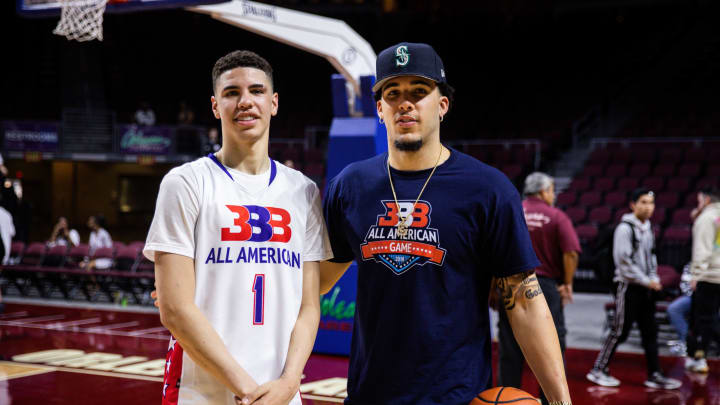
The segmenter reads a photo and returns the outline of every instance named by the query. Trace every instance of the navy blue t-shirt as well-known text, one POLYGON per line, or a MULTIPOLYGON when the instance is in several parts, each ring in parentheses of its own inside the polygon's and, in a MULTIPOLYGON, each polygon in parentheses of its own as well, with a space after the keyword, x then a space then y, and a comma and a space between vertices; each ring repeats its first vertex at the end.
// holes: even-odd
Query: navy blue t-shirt
POLYGON ((451 156, 436 171, 407 223, 409 231, 404 239, 397 234, 398 210, 402 215, 409 212, 431 170, 405 172, 391 169, 400 208, 395 205, 388 178, 386 153, 348 166, 329 183, 324 202, 326 219, 336 262, 358 261, 357 297, 349 367, 347 404, 465 404, 492 384, 488 295, 491 276, 502 277, 533 269, 539 265, 529 237, 518 192, 502 172, 451 148, 451 156))

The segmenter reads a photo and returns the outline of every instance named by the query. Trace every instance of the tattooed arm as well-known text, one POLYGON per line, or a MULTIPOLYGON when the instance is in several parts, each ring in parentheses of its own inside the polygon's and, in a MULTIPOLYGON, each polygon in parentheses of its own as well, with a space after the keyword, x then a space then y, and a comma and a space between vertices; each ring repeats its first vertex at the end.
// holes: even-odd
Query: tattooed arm
POLYGON ((528 363, 549 401, 570 401, 570 397, 557 333, 549 310, 536 276, 534 272, 526 272, 507 277, 497 279, 497 292, 500 298, 501 304, 506 312, 515 337, 528 363))

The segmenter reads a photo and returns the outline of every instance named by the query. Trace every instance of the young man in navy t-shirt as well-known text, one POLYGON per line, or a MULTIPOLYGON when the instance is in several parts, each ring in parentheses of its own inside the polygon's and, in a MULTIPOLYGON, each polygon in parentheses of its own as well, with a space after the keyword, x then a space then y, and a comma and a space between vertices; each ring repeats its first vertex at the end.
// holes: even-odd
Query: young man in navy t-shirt
POLYGON ((355 259, 358 264, 357 302, 349 368, 347 404, 467 404, 476 394, 492 386, 488 300, 491 277, 497 277, 501 296, 517 339, 551 404, 571 404, 557 334, 533 269, 540 264, 534 254, 517 191, 501 172, 455 150, 443 146, 440 141, 440 124, 449 109, 453 91, 446 81, 442 61, 429 44, 400 43, 381 52, 377 60, 377 81, 374 86, 379 118, 386 123, 389 152, 348 166, 329 183, 325 199, 325 214, 335 259, 321 264, 321 290, 326 293, 355 259))

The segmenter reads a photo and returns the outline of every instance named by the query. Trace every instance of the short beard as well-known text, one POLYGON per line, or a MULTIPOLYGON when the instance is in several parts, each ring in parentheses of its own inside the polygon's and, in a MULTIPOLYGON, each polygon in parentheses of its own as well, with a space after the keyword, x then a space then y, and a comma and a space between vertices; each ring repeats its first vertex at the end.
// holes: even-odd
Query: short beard
POLYGON ((401 151, 408 152, 414 152, 420 150, 423 145, 422 139, 414 141, 400 141, 396 140, 394 143, 395 148, 401 151))

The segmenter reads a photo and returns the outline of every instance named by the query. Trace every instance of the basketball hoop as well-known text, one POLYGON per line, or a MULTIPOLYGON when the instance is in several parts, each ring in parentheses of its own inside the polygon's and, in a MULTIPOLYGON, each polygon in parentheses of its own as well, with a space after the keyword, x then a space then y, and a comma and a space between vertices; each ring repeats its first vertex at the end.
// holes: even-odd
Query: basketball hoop
POLYGON ((65 36, 68 40, 89 41, 94 39, 103 40, 103 31, 102 26, 103 20, 103 16, 108 0, 60 0, 61 8, 61 17, 59 22, 53 33, 57 35, 65 36))

